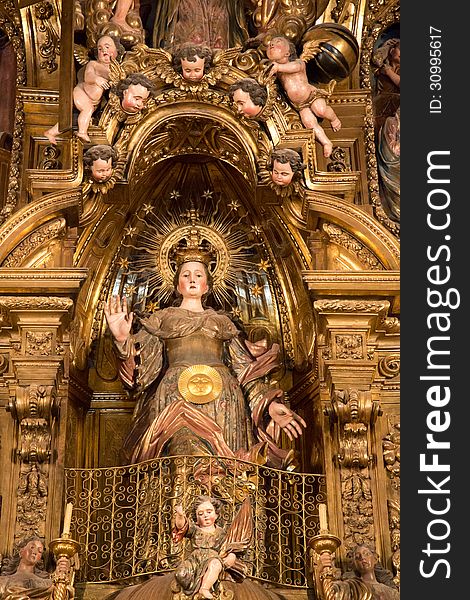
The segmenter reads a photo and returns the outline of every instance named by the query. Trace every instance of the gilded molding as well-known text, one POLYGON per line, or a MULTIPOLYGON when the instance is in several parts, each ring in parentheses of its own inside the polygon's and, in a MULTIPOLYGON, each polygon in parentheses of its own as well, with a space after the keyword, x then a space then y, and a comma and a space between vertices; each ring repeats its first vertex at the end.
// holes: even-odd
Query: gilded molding
POLYGON ((65 234, 66 226, 66 222, 64 218, 59 218, 40 227, 20 243, 6 258, 1 265, 3 267, 20 267, 24 260, 33 252, 44 243, 49 241, 61 235, 65 234))
POLYGON ((73 307, 74 303, 70 298, 54 297, 30 297, 8 296, 0 296, 0 307, 9 310, 53 310, 68 311, 73 307))
MULTIPOLYGON (((24 106, 19 94, 17 93, 15 107, 15 117, 8 186, 6 201, 0 212, 0 226, 14 212, 18 202, 20 191, 24 127, 25 123, 24 106)), ((6 32, 14 48, 17 62, 16 84, 17 88, 26 84, 26 55, 20 15, 17 3, 11 0, 3 0, 0 4, 0 28, 6 32)))
POLYGON ((369 241, 372 244, 375 236, 377 240, 390 255, 387 262, 385 262, 385 257, 380 258, 381 262, 389 269, 398 268, 400 257, 400 249, 398 240, 389 234, 387 230, 374 219, 356 206, 328 195, 326 194, 307 192, 309 206, 310 210, 321 214, 324 213, 331 217, 332 214, 337 213, 343 220, 347 217, 352 218, 356 224, 357 229, 360 224, 363 228, 361 235, 366 242, 365 232, 368 231, 369 241))
MULTIPOLYGON (((74 206, 78 207, 81 200, 81 189, 73 189, 65 192, 49 194, 33 203, 31 203, 22 208, 10 218, 7 222, 0 226, 0 264, 11 250, 17 245, 24 235, 24 231, 36 227, 49 218, 61 211, 74 206), (15 238, 9 241, 10 236, 15 238)), ((51 176, 49 171, 44 172, 44 179, 51 176)))
POLYGON ((59 97, 58 92, 54 91, 43 90, 39 90, 35 88, 22 88, 18 92, 23 102, 27 103, 48 104, 59 105, 59 97))
POLYGON ((384 330, 387 334, 400 334, 400 321, 398 317, 384 317, 380 323, 380 328, 384 330))
POLYGON ((314 308, 319 312, 330 312, 342 313, 363 312, 380 314, 387 312, 390 306, 389 301, 345 300, 318 300, 314 302, 314 308))
POLYGON ((325 407, 324 411, 332 423, 337 423, 338 443, 338 452, 335 457, 340 471, 342 502, 341 507, 343 517, 345 547, 349 548, 357 543, 371 543, 373 548, 375 544, 371 482, 369 468, 373 459, 370 449, 369 431, 381 413, 379 403, 372 400, 371 392, 354 389, 344 389, 335 391, 329 404, 325 407))
POLYGON ((37 31, 41 34, 42 40, 39 45, 38 52, 43 60, 39 64, 39 68, 46 70, 47 73, 51 73, 58 69, 58 64, 55 58, 60 55, 60 33, 54 27, 51 19, 54 15, 54 8, 52 4, 46 0, 34 6, 34 14, 35 18, 38 22, 37 31))
POLYGON ((140 180, 149 169, 153 167, 154 163, 168 158, 196 152, 202 155, 208 155, 220 160, 226 161, 235 166, 245 179, 249 180, 253 169, 238 136, 232 131, 215 120, 200 116, 188 116, 163 123, 159 129, 152 132, 152 136, 148 138, 135 165, 135 176, 140 180))
POLYGON ((353 253, 360 261, 366 269, 375 270, 383 270, 384 266, 373 253, 352 235, 344 230, 343 228, 331 223, 323 223, 322 228, 332 241, 340 246, 353 253))

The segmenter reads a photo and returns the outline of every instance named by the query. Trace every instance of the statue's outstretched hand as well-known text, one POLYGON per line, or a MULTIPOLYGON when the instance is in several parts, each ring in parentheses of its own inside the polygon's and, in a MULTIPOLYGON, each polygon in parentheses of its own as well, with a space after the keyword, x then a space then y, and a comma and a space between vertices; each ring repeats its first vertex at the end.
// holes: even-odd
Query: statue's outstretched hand
POLYGON ((126 296, 121 300, 120 296, 113 296, 106 302, 104 302, 104 312, 110 331, 117 342, 122 343, 128 338, 131 330, 133 318, 133 313, 128 311, 126 296))
MULTIPOLYGON (((284 404, 273 400, 270 404, 268 408, 269 413, 272 419, 286 434, 291 441, 295 438, 298 438, 303 432, 302 427, 306 427, 306 423, 303 418, 298 415, 284 404)), ((279 390, 280 396, 283 390, 279 390)))

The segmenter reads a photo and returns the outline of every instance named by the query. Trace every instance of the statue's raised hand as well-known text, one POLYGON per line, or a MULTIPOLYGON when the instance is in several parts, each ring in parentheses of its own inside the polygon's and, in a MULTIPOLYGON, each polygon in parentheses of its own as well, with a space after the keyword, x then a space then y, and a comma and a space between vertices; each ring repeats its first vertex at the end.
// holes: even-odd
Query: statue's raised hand
POLYGON ((122 343, 128 338, 131 330, 133 318, 133 312, 128 313, 127 298, 123 297, 122 302, 120 296, 113 296, 106 302, 104 302, 104 312, 108 326, 113 336, 117 342, 122 343))

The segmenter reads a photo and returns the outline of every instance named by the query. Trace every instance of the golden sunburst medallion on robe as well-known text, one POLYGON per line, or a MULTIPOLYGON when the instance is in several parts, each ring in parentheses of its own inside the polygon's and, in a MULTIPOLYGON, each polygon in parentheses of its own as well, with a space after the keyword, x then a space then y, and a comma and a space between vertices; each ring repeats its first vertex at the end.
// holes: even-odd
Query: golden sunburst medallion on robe
POLYGON ((182 397, 189 402, 197 404, 205 404, 214 401, 219 397, 222 390, 222 378, 215 368, 206 365, 192 365, 184 370, 180 375, 178 381, 178 389, 182 397))

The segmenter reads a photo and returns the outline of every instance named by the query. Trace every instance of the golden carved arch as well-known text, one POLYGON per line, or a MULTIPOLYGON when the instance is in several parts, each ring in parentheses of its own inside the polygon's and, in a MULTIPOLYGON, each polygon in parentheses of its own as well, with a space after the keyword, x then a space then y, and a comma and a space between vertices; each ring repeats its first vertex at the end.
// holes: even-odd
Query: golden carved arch
POLYGON ((262 134, 257 124, 251 123, 251 127, 242 124, 232 112, 221 107, 205 103, 193 101, 189 102, 179 102, 157 108, 133 130, 125 147, 129 154, 128 163, 128 180, 136 188, 149 168, 154 167, 159 161, 179 155, 192 154, 206 154, 230 164, 242 174, 253 188, 256 184, 257 160, 260 142, 262 146, 268 146, 267 136, 262 134), (147 154, 152 154, 152 161, 150 165, 145 160, 147 154), (245 155, 241 165, 240 155, 245 155))
POLYGON ((19 210, 5 223, 0 228, 0 264, 2 264, 12 251, 20 245, 33 232, 55 217, 59 218, 64 216, 68 217, 69 226, 76 226, 77 216, 81 198, 81 191, 76 189, 71 191, 61 192, 46 195, 36 202, 27 205, 19 210))

